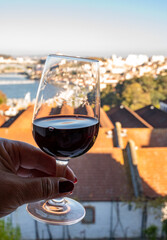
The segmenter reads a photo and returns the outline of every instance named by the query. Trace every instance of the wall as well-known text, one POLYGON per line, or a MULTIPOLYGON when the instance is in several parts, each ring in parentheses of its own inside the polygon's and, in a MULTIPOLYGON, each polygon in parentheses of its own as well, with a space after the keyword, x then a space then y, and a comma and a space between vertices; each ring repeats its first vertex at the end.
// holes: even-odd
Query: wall
MULTIPOLYGON (((49 234, 48 230, 50 230, 53 239, 70 239, 85 239, 90 238, 95 239, 106 238, 110 238, 114 237, 116 238, 121 237, 123 238, 127 237, 131 238, 140 237, 141 235, 142 207, 136 207, 136 203, 113 202, 84 202, 83 205, 86 206, 91 206, 95 207, 95 224, 84 224, 81 222, 74 225, 68 226, 58 226, 48 225, 50 229, 47 229, 47 225, 42 223, 37 223, 39 237, 36 233, 35 228, 35 221, 31 217, 26 211, 26 206, 25 205, 21 207, 14 212, 10 216, 14 225, 19 225, 21 229, 22 235, 22 239, 27 240, 34 240, 38 238, 41 239, 49 239, 49 234)), ((152 224, 156 225, 159 229, 159 235, 161 231, 161 209, 148 208, 147 224, 147 228, 152 224)))

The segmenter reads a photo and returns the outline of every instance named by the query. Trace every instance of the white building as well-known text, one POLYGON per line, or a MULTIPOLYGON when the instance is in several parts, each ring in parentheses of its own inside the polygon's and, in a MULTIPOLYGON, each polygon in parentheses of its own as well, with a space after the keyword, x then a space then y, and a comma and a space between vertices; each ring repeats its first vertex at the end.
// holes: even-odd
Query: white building
MULTIPOLYGON (((136 238, 141 236, 141 229, 143 214, 143 209, 138 207, 136 203, 99 201, 91 202, 84 202, 82 203, 86 208, 88 214, 84 220, 76 224, 69 226, 61 226, 47 225, 43 223, 37 222, 26 212, 26 207, 25 205, 16 210, 15 212, 10 215, 14 226, 19 225, 21 230, 22 240, 36 240, 38 235, 40 239, 49 239, 49 235, 51 235, 53 239, 96 239, 127 238, 136 238)), ((147 218, 147 227, 153 224, 157 226, 159 230, 158 234, 160 237, 161 222, 160 218, 161 214, 161 210, 149 208, 147 210, 148 215, 147 218)))
POLYGON ((163 63, 165 61, 165 57, 161 55, 154 55, 153 57, 152 55, 151 61, 154 62, 159 62, 163 63))
POLYGON ((139 66, 145 63, 148 63, 148 56, 144 55, 136 55, 130 54, 132 55, 128 55, 128 57, 126 59, 126 63, 127 65, 135 67, 135 66, 139 66))

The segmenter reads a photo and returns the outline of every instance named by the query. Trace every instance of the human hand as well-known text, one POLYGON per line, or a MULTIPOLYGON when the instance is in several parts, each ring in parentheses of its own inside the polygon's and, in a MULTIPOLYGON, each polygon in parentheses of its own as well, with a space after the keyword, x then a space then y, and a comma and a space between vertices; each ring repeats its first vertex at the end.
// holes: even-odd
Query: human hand
POLYGON ((44 199, 48 199, 60 197, 67 195, 72 192, 76 178, 72 170, 67 166, 64 178, 56 177, 58 174, 58 168, 56 169, 56 162, 54 158, 44 153, 39 149, 27 143, 0 138, 0 217, 7 215, 15 210, 23 204, 40 200, 44 199))

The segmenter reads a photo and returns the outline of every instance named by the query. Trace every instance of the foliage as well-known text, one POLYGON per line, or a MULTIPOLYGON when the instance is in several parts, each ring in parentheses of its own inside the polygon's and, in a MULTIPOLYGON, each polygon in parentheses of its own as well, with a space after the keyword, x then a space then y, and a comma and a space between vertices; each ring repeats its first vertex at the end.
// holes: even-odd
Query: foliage
POLYGON ((158 230, 157 226, 153 225, 150 225, 144 232, 146 236, 149 240, 156 240, 157 238, 157 230, 158 230))
POLYGON ((18 226, 14 227, 13 227, 10 219, 8 218, 6 222, 4 219, 0 220, 0 239, 3 240, 19 240, 21 239, 21 235, 20 228, 18 226))
POLYGON ((0 104, 5 103, 6 103, 7 99, 6 95, 1 91, 0 92, 0 104))
POLYGON ((110 110, 110 109, 109 105, 103 105, 103 110, 106 112, 110 110))
POLYGON ((77 75, 77 72, 73 70, 71 73, 73 75, 77 75))
POLYGON ((135 82, 131 84, 130 87, 126 87, 123 91, 122 94, 122 104, 123 104, 129 107, 133 110, 137 110, 137 109, 141 108, 147 103, 148 106, 151 102, 149 94, 143 90, 141 85, 139 83, 135 82))
POLYGON ((163 196, 157 197, 154 199, 149 199, 145 196, 143 196, 136 198, 134 197, 132 200, 133 203, 134 201, 136 208, 135 206, 136 210, 138 208, 143 208, 145 202, 146 204, 147 202, 147 206, 150 207, 157 209, 160 208, 160 209, 164 206, 167 201, 167 196, 163 196))
POLYGON ((101 103, 102 107, 104 105, 114 106, 118 104, 119 104, 119 96, 116 96, 116 92, 114 88, 110 85, 106 85, 108 86, 101 92, 101 103))
POLYGON ((101 102, 102 106, 104 105, 108 105, 111 107, 115 106, 122 103, 123 104, 129 107, 133 110, 136 110, 150 104, 158 106, 159 105, 159 101, 167 99, 167 75, 161 76, 163 75, 160 75, 156 78, 150 75, 146 75, 139 78, 135 78, 121 82, 119 82, 115 88, 110 85, 107 86, 101 93, 101 102))
POLYGON ((163 219, 162 226, 162 231, 165 235, 165 239, 167 239, 167 219, 165 219, 164 221, 163 219))

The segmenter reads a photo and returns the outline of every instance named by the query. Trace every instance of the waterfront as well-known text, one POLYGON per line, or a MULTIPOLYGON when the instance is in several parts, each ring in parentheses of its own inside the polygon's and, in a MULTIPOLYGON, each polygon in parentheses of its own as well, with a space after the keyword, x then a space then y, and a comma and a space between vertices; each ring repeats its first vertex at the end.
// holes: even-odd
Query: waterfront
POLYGON ((27 92, 30 92, 31 98, 32 99, 34 99, 35 98, 39 82, 39 81, 30 80, 25 77, 27 76, 16 74, 1 74, 0 77, 0 89, 7 97, 8 98, 24 98, 27 92))

